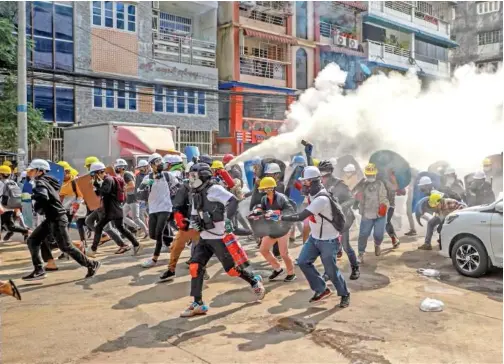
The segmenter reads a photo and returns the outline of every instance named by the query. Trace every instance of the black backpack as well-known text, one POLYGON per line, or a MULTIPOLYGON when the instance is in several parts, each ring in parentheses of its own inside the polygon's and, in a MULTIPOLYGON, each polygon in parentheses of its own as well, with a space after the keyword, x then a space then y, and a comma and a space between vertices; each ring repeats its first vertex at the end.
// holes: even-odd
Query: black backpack
POLYGON ((14 209, 21 208, 21 196, 22 192, 21 189, 17 183, 11 180, 4 180, 4 189, 3 194, 1 197, 1 204, 5 207, 9 209, 14 209))
POLYGON ((328 198, 330 202, 332 215, 332 221, 323 215, 319 213, 319 216, 325 220, 331 223, 334 228, 340 233, 344 233, 346 226, 346 219, 341 207, 336 199, 331 192, 322 191, 317 194, 315 198, 320 196, 328 198))

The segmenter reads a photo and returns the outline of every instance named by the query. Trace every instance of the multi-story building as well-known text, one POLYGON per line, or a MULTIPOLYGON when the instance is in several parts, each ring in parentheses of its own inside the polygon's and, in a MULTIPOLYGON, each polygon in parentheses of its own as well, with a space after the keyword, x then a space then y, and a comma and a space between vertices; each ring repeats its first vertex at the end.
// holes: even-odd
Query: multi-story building
POLYGON ((452 11, 451 18, 451 33, 452 39, 457 41, 459 47, 452 52, 451 57, 452 69, 458 66, 473 62, 482 67, 490 65, 495 69, 502 65, 503 55, 503 6, 502 1, 491 1, 487 2, 479 1, 469 1, 465 2, 459 1, 452 11))

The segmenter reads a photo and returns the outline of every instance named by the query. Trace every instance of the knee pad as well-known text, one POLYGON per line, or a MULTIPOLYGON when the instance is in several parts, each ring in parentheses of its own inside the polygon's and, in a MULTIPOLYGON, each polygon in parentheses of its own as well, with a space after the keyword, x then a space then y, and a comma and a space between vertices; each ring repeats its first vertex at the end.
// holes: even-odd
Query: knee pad
POLYGON ((232 268, 231 269, 227 271, 227 274, 232 277, 239 277, 241 273, 235 268, 234 267, 232 268))
POLYGON ((189 267, 189 271, 192 278, 197 278, 199 273, 200 268, 200 264, 198 263, 190 263, 189 267))

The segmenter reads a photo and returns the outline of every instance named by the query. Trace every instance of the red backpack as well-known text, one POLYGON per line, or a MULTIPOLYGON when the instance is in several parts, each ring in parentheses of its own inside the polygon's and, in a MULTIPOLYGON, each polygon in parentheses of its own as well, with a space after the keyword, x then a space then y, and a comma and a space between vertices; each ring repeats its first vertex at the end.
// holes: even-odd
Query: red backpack
POLYGON ((118 201, 122 203, 126 201, 125 183, 124 179, 120 176, 119 175, 111 176, 111 177, 114 181, 116 186, 116 196, 118 201))

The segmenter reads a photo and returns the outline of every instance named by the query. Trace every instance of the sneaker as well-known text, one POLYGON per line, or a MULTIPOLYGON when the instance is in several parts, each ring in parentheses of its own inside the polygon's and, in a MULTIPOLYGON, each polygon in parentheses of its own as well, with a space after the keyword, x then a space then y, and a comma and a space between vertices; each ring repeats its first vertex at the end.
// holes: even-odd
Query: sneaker
POLYGON ((8 231, 10 232, 7 232, 3 239, 4 242, 6 242, 10 240, 10 239, 14 234, 15 233, 8 231))
POLYGON ((358 256, 358 260, 359 264, 363 264, 364 262, 364 253, 359 253, 358 256))
POLYGON ((380 256, 381 252, 381 246, 376 244, 375 245, 375 256, 380 256))
POLYGON ((180 317, 192 317, 198 315, 205 315, 208 311, 208 306, 204 304, 202 305, 197 304, 199 303, 193 302, 187 309, 180 314, 180 317))
POLYGON ((315 293, 313 297, 309 300, 310 303, 314 303, 319 302, 324 299, 330 296, 333 292, 328 288, 327 288, 321 293, 315 293))
POLYGON ((149 268, 154 267, 157 263, 157 261, 151 258, 149 258, 143 262, 141 266, 144 268, 149 268))
POLYGON ((393 237, 392 240, 392 248, 395 249, 399 247, 400 243, 399 239, 397 237, 393 237))
POLYGON ((425 243, 417 248, 419 249, 417 250, 432 250, 432 246, 430 244, 425 243))
POLYGON ((322 276, 322 278, 323 278, 325 282, 327 282, 331 279, 329 277, 325 272, 322 276))
POLYGON ((143 248, 142 245, 137 245, 139 246, 134 246, 133 249, 133 256, 136 256, 140 254, 143 248))
POLYGON ((86 256, 93 258, 96 257, 96 251, 92 250, 92 249, 90 246, 86 251, 86 256))
POLYGON ((269 281, 272 281, 280 275, 284 273, 284 271, 281 267, 280 270, 274 270, 270 276, 268 277, 269 281))
POLYGON ((349 306, 350 302, 350 293, 347 294, 349 295, 343 296, 342 295, 341 300, 339 306, 341 308, 345 308, 349 306))
POLYGON ((168 270, 162 274, 159 278, 159 281, 162 282, 163 282, 175 279, 176 273, 169 270, 168 270))
POLYGON ((252 289, 257 298, 258 301, 262 300, 265 296, 266 291, 261 281, 259 280, 258 279, 257 283, 252 286, 252 289))
POLYGON ((100 267, 101 266, 101 262, 97 261, 93 261, 93 265, 92 267, 88 267, 88 271, 86 276, 85 277, 85 278, 89 278, 94 276, 100 267))
POLYGON ((357 280, 360 276, 360 271, 358 266, 354 267, 352 267, 352 272, 349 278, 351 279, 349 280, 357 280))
POLYGON ((284 282, 292 282, 296 280, 297 278, 295 274, 291 274, 287 275, 284 279, 284 282))
POLYGON ((34 270, 33 272, 26 276, 22 277, 22 280, 28 281, 32 281, 44 279, 46 276, 45 271, 42 269, 38 269, 40 270, 34 270))
POLYGON ((406 236, 416 236, 417 234, 416 230, 413 229, 404 234, 406 236))

